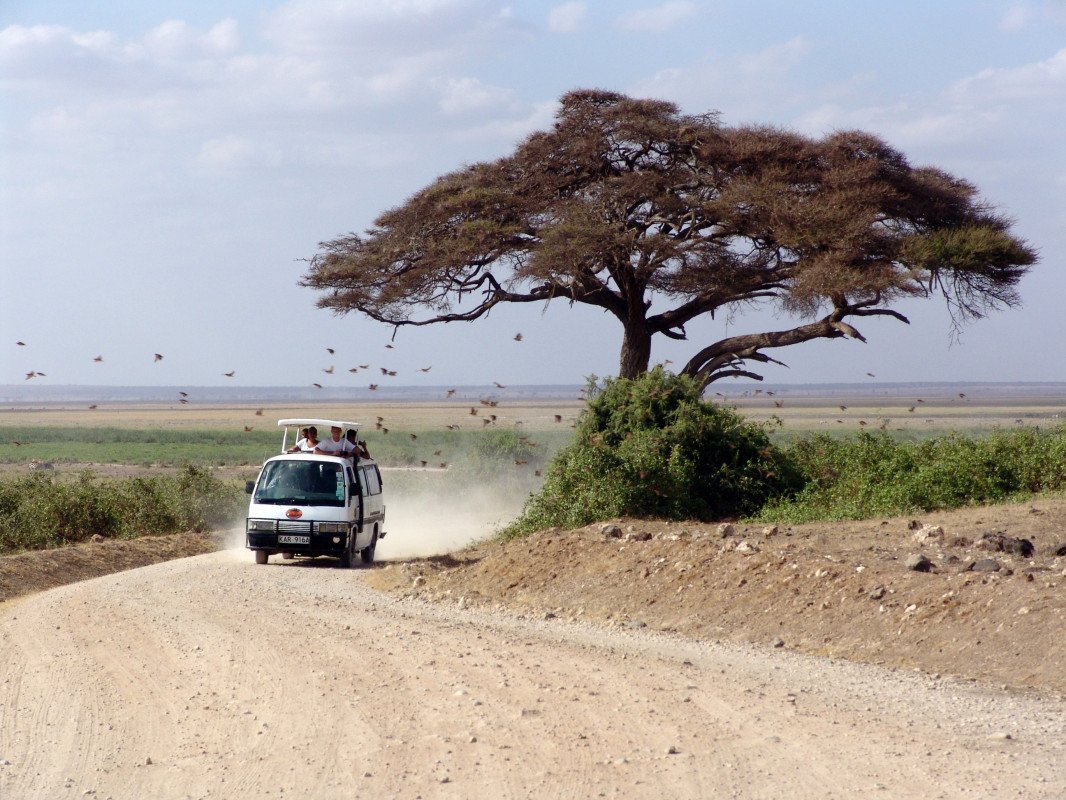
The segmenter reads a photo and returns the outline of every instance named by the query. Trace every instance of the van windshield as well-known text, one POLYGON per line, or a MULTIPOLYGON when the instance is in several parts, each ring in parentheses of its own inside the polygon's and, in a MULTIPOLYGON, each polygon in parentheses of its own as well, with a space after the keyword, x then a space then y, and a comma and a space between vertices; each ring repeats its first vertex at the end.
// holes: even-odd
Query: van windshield
POLYGON ((255 491, 254 502, 266 504, 344 506, 345 484, 343 469, 339 464, 301 459, 296 460, 271 461, 266 464, 255 491))

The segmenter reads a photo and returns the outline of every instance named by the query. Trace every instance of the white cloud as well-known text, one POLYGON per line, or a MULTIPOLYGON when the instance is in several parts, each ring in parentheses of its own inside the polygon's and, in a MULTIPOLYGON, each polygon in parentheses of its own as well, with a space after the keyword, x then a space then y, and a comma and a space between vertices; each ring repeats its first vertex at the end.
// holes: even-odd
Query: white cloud
POLYGON ((276 149, 239 136, 226 136, 206 141, 201 145, 197 160, 200 165, 218 167, 238 167, 258 164, 262 165, 277 166, 280 162, 280 155, 276 149))
POLYGON ((757 53, 742 56, 739 61, 741 71, 750 78, 758 79, 762 78, 779 77, 801 63, 811 51, 811 45, 802 37, 795 37, 784 44, 772 45, 757 53))
POLYGON ((641 33, 664 33, 694 15, 696 11, 696 4, 687 0, 675 0, 663 4, 657 7, 624 13, 616 19, 616 26, 624 32, 641 33))
POLYGON ((1039 101, 1061 107, 1066 105, 1066 49, 1062 49, 1047 59, 1015 68, 996 69, 988 68, 973 76, 961 80, 950 90, 949 95, 959 100, 968 99, 981 102, 1026 102, 1039 101))
POLYGON ((446 114, 455 115, 496 108, 511 102, 514 94, 511 90, 485 84, 475 78, 463 77, 465 78, 452 78, 446 81, 441 95, 440 106, 446 114))
POLYGON ((565 34, 575 33, 579 28, 581 23, 587 15, 587 5, 583 2, 569 2, 554 7, 549 11, 548 20, 548 28, 552 33, 565 34))

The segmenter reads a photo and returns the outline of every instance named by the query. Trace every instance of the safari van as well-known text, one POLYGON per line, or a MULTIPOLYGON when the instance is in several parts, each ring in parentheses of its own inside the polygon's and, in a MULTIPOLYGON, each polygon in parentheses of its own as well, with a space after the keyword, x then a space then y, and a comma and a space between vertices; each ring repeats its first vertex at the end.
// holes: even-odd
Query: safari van
POLYGON ((384 524, 385 513, 380 472, 373 459, 320 455, 309 452, 288 452, 289 432, 312 426, 326 433, 333 427, 360 429, 357 422, 317 419, 281 419, 277 424, 284 429, 281 454, 266 460, 256 481, 247 481, 246 490, 251 496, 246 523, 246 546, 254 552, 256 564, 266 564, 271 555, 281 554, 283 558, 327 556, 338 557, 343 568, 353 567, 359 558, 365 564, 373 563, 378 540, 385 537, 384 524))

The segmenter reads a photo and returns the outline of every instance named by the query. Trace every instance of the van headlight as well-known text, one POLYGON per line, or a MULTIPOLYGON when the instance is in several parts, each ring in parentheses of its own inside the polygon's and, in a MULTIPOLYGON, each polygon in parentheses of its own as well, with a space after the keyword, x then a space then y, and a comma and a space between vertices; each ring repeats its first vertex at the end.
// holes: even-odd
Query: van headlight
POLYGON ((318 525, 318 532, 324 534, 338 534, 347 532, 347 523, 329 522, 320 522, 318 525))
POLYGON ((248 531, 273 531, 275 526, 275 521, 267 519, 248 519, 248 531))

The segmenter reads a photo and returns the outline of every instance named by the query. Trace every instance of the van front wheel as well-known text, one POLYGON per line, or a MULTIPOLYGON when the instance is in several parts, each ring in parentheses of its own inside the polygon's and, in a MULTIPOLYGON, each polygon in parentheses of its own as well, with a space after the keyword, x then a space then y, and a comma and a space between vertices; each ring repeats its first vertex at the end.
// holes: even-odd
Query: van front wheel
POLYGON ((269 553, 265 550, 255 550, 255 562, 260 565, 268 563, 269 553))

